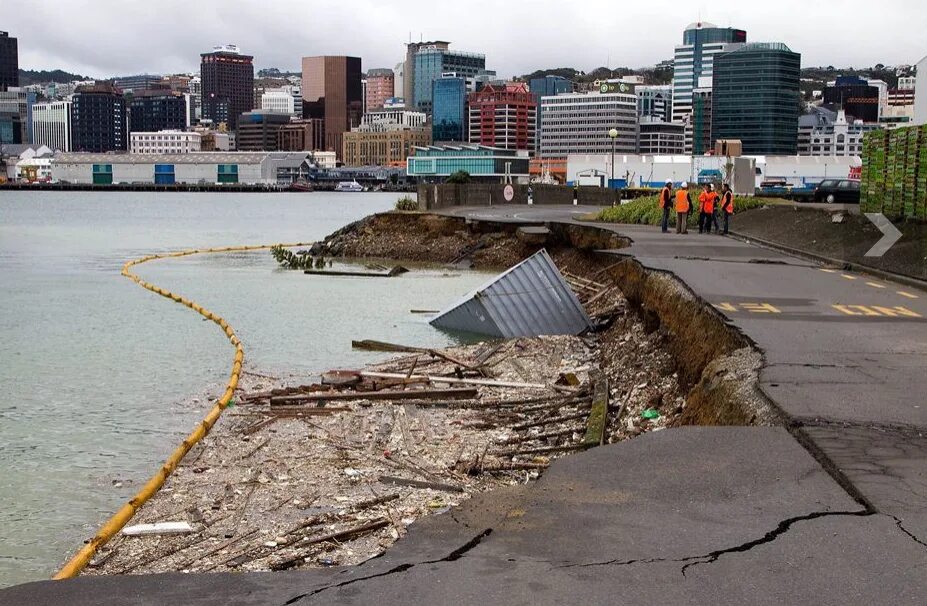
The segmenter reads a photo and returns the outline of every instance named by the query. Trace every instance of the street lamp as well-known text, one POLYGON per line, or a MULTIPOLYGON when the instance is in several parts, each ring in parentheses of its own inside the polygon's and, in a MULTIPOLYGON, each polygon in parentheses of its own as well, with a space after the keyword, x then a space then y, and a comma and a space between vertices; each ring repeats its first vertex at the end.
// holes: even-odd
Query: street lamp
POLYGON ((614 180, 614 171, 615 151, 616 139, 619 133, 616 128, 613 128, 608 131, 608 135, 611 139, 611 174, 608 186, 610 189, 614 180))

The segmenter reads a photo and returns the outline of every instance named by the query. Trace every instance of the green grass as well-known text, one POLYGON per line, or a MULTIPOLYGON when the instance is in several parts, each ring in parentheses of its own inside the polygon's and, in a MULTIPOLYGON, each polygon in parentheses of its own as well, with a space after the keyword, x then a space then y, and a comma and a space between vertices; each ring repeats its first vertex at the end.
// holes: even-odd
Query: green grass
MULTIPOLYGON (((660 225, 662 220, 662 212, 658 204, 658 195, 634 199, 628 203, 617 206, 605 208, 597 214, 589 218, 596 221, 615 223, 652 225, 660 225)), ((771 204, 781 203, 781 200, 770 198, 746 197, 734 197, 735 214, 771 204)), ((694 211, 688 215, 688 224, 697 226, 698 216, 698 192, 692 196, 694 211)), ((675 216, 675 211, 671 209, 671 222, 675 216)))
POLYGON ((396 210, 405 211, 415 211, 419 210, 418 202, 407 195, 397 200, 395 207, 396 210))

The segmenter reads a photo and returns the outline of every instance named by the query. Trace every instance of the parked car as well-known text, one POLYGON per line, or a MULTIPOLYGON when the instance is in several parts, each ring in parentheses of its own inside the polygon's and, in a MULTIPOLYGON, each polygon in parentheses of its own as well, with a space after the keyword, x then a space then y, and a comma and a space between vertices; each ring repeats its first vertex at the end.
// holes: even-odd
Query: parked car
POLYGON ((854 203, 858 204, 860 201, 860 183, 858 180, 842 179, 826 179, 818 184, 814 191, 814 199, 816 202, 837 203, 854 203))

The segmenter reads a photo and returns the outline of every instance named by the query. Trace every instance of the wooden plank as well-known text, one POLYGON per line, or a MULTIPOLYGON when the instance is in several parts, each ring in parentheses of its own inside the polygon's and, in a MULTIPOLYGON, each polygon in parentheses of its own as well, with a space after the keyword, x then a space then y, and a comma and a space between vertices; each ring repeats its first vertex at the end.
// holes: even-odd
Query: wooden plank
POLYGON ((604 444, 608 410, 608 384, 607 379, 602 373, 598 373, 594 380, 594 388, 592 406, 587 422, 586 432, 582 442, 583 448, 588 448, 604 444))
MULTIPOLYGON (((343 401, 364 399, 369 400, 402 400, 435 398, 458 399, 467 399, 476 397, 478 393, 476 388, 468 388, 428 389, 393 391, 350 392, 330 393, 304 394, 292 396, 282 396, 271 398, 271 406, 312 402, 343 401)), ((387 378, 405 377, 403 375, 391 375, 387 378)), ((377 374, 390 374, 388 373, 373 373, 377 374)), ((360 373, 364 375, 369 373, 360 373)))
MULTIPOLYGON (((503 381, 488 379, 445 377, 437 376, 414 375, 410 379, 425 379, 432 383, 463 384, 496 387, 503 387, 533 389, 545 389, 550 386, 538 383, 516 382, 503 381)), ((401 374, 366 371, 362 371, 360 376, 374 378, 406 378, 401 374)))
POLYGON ((425 489, 429 489, 448 492, 457 492, 461 493, 465 490, 458 486, 444 483, 424 481, 402 478, 391 476, 379 476, 378 481, 385 484, 390 484, 425 489))

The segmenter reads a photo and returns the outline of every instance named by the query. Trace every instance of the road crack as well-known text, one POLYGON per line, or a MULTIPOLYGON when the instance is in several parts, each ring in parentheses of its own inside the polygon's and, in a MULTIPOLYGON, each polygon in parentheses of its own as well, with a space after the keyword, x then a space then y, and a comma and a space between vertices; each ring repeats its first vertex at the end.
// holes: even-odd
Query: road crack
POLYGON ((415 563, 406 563, 383 572, 353 579, 330 585, 296 596, 285 602, 281 606, 288 606, 296 603, 306 598, 311 597, 326 591, 377 578, 403 573, 417 566, 457 561, 478 545, 493 532, 493 528, 487 528, 464 544, 451 552, 447 556, 438 559, 415 563))

